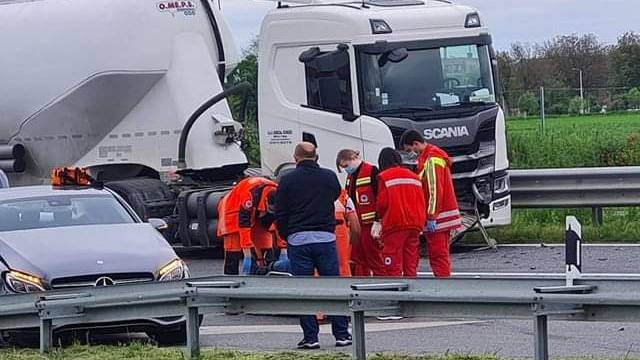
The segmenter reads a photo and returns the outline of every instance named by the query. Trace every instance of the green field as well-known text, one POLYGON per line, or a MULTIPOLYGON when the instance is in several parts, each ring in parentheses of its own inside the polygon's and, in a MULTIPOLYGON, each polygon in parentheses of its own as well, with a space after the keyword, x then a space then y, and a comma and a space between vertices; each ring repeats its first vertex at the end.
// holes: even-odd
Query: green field
MULTIPOLYGON (((519 119, 512 119, 507 122, 507 133, 509 158, 513 169, 610 166, 640 166, 640 113, 624 113, 620 114, 554 117, 546 119, 544 131, 539 118, 519 119)), ((521 242, 564 242, 564 220, 567 215, 575 215, 585 226, 583 230, 585 240, 589 242, 640 242, 640 209, 636 208, 604 209, 604 227, 593 227, 591 209, 536 210, 513 210, 513 226, 500 229, 491 230, 492 235, 500 242, 516 243, 521 242)), ((474 233, 471 239, 479 239, 474 233)))
POLYGON ((640 113, 556 117, 546 119, 543 131, 540 119, 533 118, 525 119, 512 119, 507 122, 508 151, 512 169, 533 168, 616 166, 640 166, 640 113))

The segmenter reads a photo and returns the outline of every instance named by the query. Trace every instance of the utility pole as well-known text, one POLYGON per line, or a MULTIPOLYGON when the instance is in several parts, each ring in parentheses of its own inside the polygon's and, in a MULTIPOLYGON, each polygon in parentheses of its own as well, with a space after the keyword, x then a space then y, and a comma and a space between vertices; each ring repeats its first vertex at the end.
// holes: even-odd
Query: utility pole
POLYGON ((540 105, 541 125, 541 129, 543 133, 545 130, 545 91, 544 86, 540 86, 540 105))
POLYGON ((575 68, 572 70, 580 72, 579 73, 580 93, 581 105, 580 109, 580 113, 582 116, 585 112, 584 105, 585 104, 584 97, 584 92, 583 77, 583 73, 582 69, 575 68))

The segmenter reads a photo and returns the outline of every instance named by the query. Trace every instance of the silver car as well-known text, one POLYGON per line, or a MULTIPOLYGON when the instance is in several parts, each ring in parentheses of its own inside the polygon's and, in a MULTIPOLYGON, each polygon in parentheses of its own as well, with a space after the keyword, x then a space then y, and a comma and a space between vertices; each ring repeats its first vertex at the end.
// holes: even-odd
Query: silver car
MULTIPOLYGON (((123 199, 109 189, 79 188, 56 189, 50 186, 35 186, 0 189, 0 294, 28 293, 52 290, 160 281, 180 280, 189 277, 189 269, 157 230, 166 225, 162 220, 152 219, 145 224, 123 199)), ((174 343, 184 339, 184 318, 143 318, 128 324, 96 324, 98 328, 118 332, 123 329, 146 332, 162 343, 174 343)), ((70 329, 58 328, 59 333, 70 329)))

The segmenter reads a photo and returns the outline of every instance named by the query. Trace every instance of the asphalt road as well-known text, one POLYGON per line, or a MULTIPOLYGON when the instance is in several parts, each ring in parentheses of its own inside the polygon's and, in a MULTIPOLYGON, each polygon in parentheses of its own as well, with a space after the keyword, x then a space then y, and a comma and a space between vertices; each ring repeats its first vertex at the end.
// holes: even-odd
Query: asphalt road
MULTIPOLYGON (((564 272, 565 246, 537 246, 502 246, 495 250, 467 250, 457 247, 452 255, 453 272, 483 272, 516 273, 525 272, 560 273, 564 272)), ((611 246, 593 246, 585 245, 583 249, 583 273, 640 273, 640 246, 629 245, 611 246)), ((223 261, 216 258, 218 254, 212 254, 206 259, 185 258, 194 276, 202 276, 222 274, 223 261)), ((421 259, 420 266, 420 272, 431 272, 427 259, 421 259)))
MULTIPOLYGON (((369 352, 395 352, 417 354, 450 352, 480 354, 495 354, 502 357, 533 357, 533 321, 496 320, 492 321, 467 321, 418 318, 389 322, 382 322, 370 317, 367 321, 367 346, 369 352)), ((201 340, 203 346, 249 350, 292 350, 301 337, 296 318, 214 314, 206 316, 202 329, 201 340)), ((559 321, 550 323, 550 351, 553 357, 595 356, 613 358, 640 356, 640 324, 608 323, 576 323, 559 321)), ((452 255, 454 272, 492 272, 511 273, 532 272, 564 272, 564 246, 539 246, 517 247, 505 246, 495 250, 458 252, 452 255)), ((588 246, 583 249, 583 272, 588 273, 640 273, 640 246, 588 246)), ((222 261, 217 259, 186 259, 194 276, 214 275, 222 273, 222 261)), ((326 324, 322 329, 321 344, 324 350, 335 350, 329 328, 326 324)), ((428 260, 422 259, 420 271, 429 272, 428 260)), ((347 348, 340 351, 351 351, 347 348)))

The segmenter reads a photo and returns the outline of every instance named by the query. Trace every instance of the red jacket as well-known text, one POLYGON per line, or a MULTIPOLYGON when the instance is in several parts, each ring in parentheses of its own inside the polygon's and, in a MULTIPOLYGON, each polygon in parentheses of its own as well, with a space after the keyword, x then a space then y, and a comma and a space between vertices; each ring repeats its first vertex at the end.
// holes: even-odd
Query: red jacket
POLYGON ((418 176, 409 170, 402 167, 393 167, 380 173, 378 177, 378 187, 377 212, 381 219, 383 233, 388 233, 396 231, 414 229, 422 232, 426 219, 424 194, 423 196, 422 185, 418 176))
POLYGON ((422 181, 428 220, 436 220, 437 224, 436 228, 436 232, 441 232, 448 231, 459 228, 462 224, 456 196, 451 173, 451 169, 452 163, 447 153, 439 147, 429 144, 425 148, 418 158, 418 163, 417 170, 422 181))

